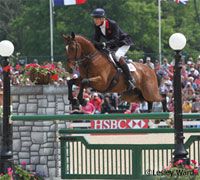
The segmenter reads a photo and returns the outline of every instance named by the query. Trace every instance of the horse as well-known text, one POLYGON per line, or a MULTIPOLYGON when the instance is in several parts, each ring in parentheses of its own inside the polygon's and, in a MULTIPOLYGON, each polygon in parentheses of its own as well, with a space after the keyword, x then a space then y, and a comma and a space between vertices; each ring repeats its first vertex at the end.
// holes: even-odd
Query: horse
POLYGON ((67 60, 66 61, 66 69, 69 73, 73 73, 75 67, 78 66, 80 75, 78 78, 73 79, 73 78, 68 81, 68 98, 71 103, 73 102, 72 87, 74 84, 80 87, 79 93, 77 97, 81 105, 85 105, 85 102, 83 98, 83 92, 84 88, 90 87, 97 91, 102 93, 109 92, 116 92, 121 94, 121 100, 129 102, 138 102, 147 101, 149 105, 149 112, 153 102, 162 102, 162 97, 159 92, 158 81, 157 77, 155 73, 151 68, 146 65, 136 62, 130 62, 135 67, 135 71, 131 71, 132 75, 136 81, 135 88, 132 90, 127 91, 127 81, 123 72, 118 70, 113 62, 109 61, 108 56, 104 53, 96 49, 92 42, 88 39, 82 35, 78 35, 72 32, 70 36, 62 35, 65 40, 65 51, 67 60))

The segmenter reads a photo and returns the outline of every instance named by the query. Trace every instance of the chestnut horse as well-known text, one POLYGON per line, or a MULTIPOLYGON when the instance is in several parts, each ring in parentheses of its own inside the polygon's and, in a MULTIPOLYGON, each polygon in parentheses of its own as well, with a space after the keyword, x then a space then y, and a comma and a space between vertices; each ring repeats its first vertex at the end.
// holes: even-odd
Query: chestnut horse
POLYGON ((65 50, 67 59, 66 66, 68 72, 72 73, 76 65, 78 65, 79 69, 80 76, 78 78, 69 80, 68 83, 69 96, 68 97, 71 103, 73 103, 72 87, 74 84, 80 87, 79 93, 77 97, 81 105, 84 105, 83 92, 84 88, 90 87, 99 92, 120 92, 122 101, 133 102, 137 102, 146 101, 151 103, 154 102, 161 102, 162 98, 159 92, 158 82, 157 77, 155 73, 152 69, 145 65, 140 63, 135 62, 131 62, 136 69, 134 72, 131 72, 134 77, 136 81, 136 89, 129 91, 127 91, 127 81, 124 74, 116 68, 116 66, 110 61, 108 59, 105 54, 99 51, 94 47, 93 43, 86 38, 80 35, 76 35, 72 32, 71 36, 67 36, 63 35, 66 42, 65 50))

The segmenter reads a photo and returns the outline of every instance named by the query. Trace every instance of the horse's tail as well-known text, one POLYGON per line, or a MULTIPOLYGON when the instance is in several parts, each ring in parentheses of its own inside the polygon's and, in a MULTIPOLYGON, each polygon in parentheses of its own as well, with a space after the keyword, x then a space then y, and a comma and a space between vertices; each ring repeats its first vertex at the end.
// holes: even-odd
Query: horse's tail
POLYGON ((160 74, 156 73, 156 75, 158 83, 158 87, 160 87, 161 83, 162 77, 160 74))

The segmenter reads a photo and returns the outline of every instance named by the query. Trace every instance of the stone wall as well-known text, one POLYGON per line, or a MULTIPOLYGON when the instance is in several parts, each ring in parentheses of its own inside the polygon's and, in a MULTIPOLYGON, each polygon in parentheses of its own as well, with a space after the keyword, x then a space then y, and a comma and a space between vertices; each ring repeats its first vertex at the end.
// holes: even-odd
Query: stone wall
MULTIPOLYGON (((43 174, 47 177, 60 177, 60 146, 58 136, 58 129, 64 128, 68 128, 69 124, 67 121, 38 121, 13 121, 13 157, 15 162, 19 164, 25 161, 27 163, 26 168, 29 169, 31 168, 38 173, 43 174)), ((18 87, 11 87, 13 115, 66 115, 69 111, 69 107, 67 86, 41 85, 36 86, 18 87)))

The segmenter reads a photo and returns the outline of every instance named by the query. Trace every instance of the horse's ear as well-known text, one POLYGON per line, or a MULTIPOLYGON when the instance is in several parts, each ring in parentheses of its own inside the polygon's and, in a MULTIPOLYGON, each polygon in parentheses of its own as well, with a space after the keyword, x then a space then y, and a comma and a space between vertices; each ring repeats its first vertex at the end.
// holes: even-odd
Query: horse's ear
POLYGON ((73 32, 71 32, 71 35, 74 40, 75 38, 75 33, 73 32))
POLYGON ((67 36, 63 34, 64 35, 62 35, 65 40, 67 40, 68 37, 67 36))

